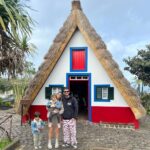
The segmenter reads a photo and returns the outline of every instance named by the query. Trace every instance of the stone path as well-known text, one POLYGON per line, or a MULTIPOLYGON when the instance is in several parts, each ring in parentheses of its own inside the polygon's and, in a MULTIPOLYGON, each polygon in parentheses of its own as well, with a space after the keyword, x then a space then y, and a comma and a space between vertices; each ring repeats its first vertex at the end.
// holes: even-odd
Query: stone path
MULTIPOLYGON (((120 129, 104 128, 101 126, 97 124, 93 124, 83 120, 78 121, 77 126, 77 134, 78 146, 78 150, 150 150, 150 117, 147 117, 141 120, 141 128, 137 130, 125 129, 120 129)), ((20 127, 20 116, 14 113, 13 118, 13 129, 12 138, 16 137, 16 136, 20 138, 20 142, 21 146, 16 150, 34 150, 33 146, 31 130, 29 125, 27 125, 20 127)), ((48 131, 48 127, 45 127, 42 142, 43 150, 47 150, 47 141, 48 137, 47 135, 48 131)), ((61 147, 57 150, 69 150, 73 149, 71 147, 67 148, 63 148, 61 147)), ((5 111, 0 111, 0 115, 4 113, 8 113, 5 111)), ((62 134, 61 132, 60 143, 61 144, 62 142, 62 134)))

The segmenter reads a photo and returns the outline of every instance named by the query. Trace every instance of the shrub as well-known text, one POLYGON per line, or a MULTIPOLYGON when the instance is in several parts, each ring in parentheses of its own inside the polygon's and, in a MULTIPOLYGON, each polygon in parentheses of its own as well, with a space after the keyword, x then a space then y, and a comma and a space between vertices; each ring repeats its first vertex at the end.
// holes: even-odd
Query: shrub
POLYGON ((4 106, 9 107, 11 106, 11 102, 4 102, 4 106))
POLYGON ((141 97, 142 103, 146 110, 148 115, 150 115, 150 94, 146 93, 147 94, 143 94, 141 97))
POLYGON ((2 106, 3 102, 1 98, 0 99, 0 106, 2 106))
POLYGON ((8 107, 12 106, 11 102, 4 102, 0 97, 0 106, 4 106, 8 107))

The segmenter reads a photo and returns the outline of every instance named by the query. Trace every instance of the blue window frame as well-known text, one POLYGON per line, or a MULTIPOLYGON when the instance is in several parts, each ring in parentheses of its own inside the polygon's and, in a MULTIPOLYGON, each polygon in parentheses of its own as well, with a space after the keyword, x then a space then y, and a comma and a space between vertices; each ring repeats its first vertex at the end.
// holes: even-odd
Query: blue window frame
POLYGON ((70 72, 87 72, 88 58, 88 48, 86 47, 71 47, 70 50, 70 72), (85 65, 84 69, 80 70, 82 69, 73 69, 73 51, 81 51, 82 50, 83 51, 84 49, 85 53, 85 63, 84 61, 85 65))
POLYGON ((109 102, 114 99, 114 89, 112 86, 111 88, 109 84, 105 84, 103 85, 94 85, 94 101, 97 102, 109 102))

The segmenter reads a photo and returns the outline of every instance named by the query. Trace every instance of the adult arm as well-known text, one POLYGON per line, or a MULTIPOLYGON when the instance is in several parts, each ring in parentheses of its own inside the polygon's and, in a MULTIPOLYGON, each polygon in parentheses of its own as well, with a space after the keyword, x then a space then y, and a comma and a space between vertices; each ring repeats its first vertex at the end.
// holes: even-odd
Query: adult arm
POLYGON ((59 114, 63 114, 64 111, 63 102, 60 110, 59 113, 59 114))

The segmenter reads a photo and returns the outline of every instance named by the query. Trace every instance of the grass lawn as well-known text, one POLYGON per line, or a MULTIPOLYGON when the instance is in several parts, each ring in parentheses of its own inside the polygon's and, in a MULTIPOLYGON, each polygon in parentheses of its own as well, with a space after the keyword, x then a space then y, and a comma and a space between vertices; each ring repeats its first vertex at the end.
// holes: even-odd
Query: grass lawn
POLYGON ((10 139, 1 139, 0 142, 0 150, 3 150, 7 145, 11 143, 12 142, 8 140, 10 139))

